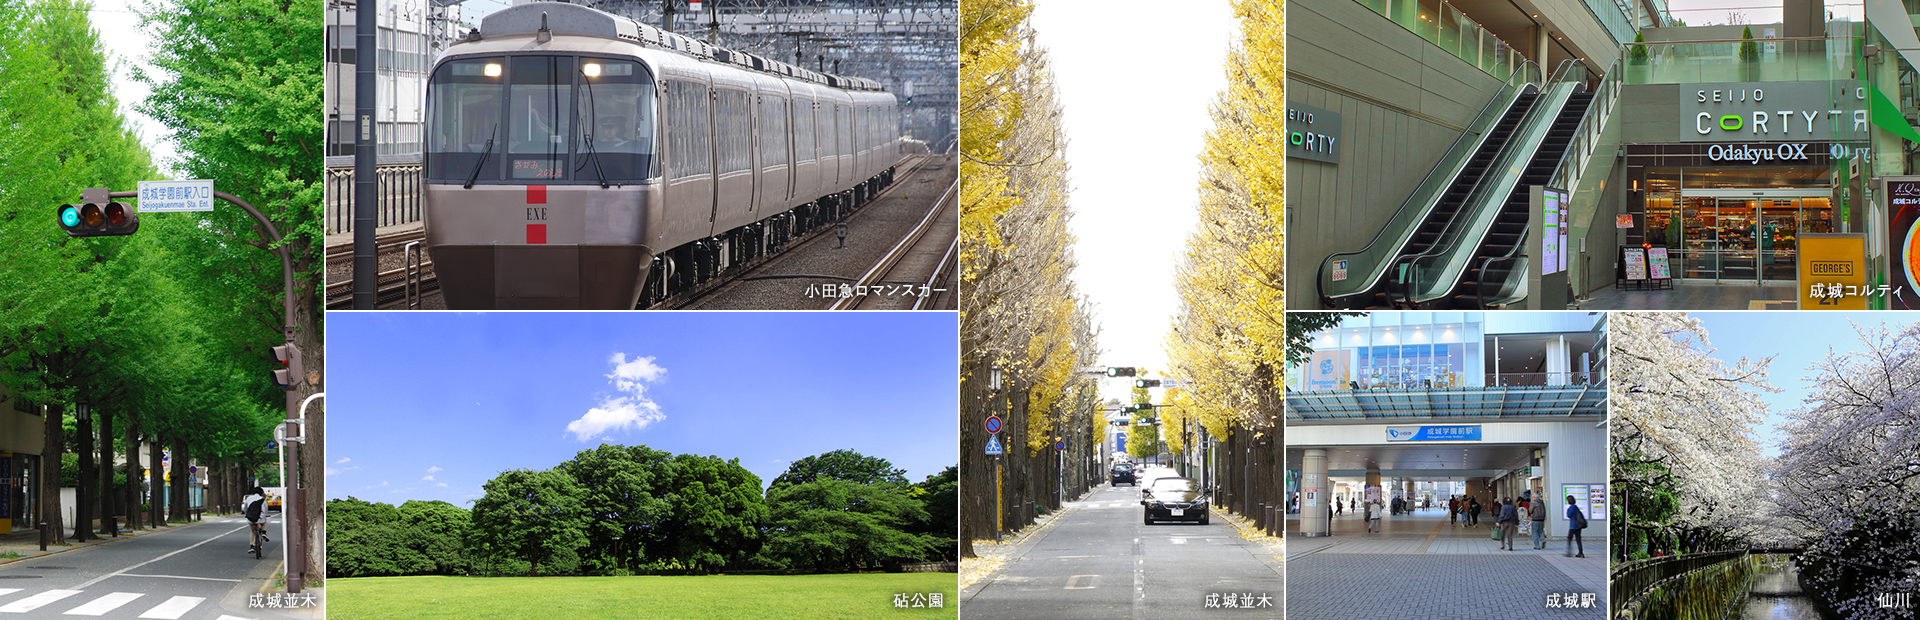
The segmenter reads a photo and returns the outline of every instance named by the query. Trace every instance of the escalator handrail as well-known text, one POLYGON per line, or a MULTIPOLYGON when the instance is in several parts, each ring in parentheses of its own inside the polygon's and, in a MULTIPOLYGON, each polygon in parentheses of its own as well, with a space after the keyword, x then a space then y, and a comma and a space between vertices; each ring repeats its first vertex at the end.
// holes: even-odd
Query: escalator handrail
MULTIPOLYGON (((1393 261, 1388 273, 1395 273, 1396 277, 1413 279, 1395 283, 1402 294, 1401 303, 1410 307, 1427 300, 1414 300, 1414 291, 1421 285, 1417 277, 1419 264, 1453 252, 1459 238, 1463 236, 1467 219, 1463 219, 1477 202, 1486 200, 1491 188, 1488 182, 1493 175, 1491 166, 1488 173, 1477 179, 1459 209, 1450 217, 1439 238, 1422 253, 1402 256, 1393 261), (1408 269, 1396 272, 1401 263, 1408 265, 1408 269)), ((1547 106, 1542 105, 1550 95, 1549 86, 1561 82, 1576 63, 1584 65, 1584 61, 1569 59, 1562 62, 1540 91, 1541 96, 1528 111, 1506 143, 1489 163, 1504 162, 1516 156, 1515 150, 1520 147, 1522 130, 1542 120, 1547 106)), ((1558 116, 1559 108, 1555 107, 1554 118, 1558 116)), ((1499 204, 1504 205, 1504 199, 1499 204)))
MULTIPOLYGON (((1315 275, 1315 291, 1323 306, 1331 306, 1333 298, 1326 293, 1331 264, 1339 257, 1366 254, 1380 243, 1392 228, 1392 224, 1411 209, 1419 208, 1424 211, 1418 219, 1422 220, 1438 203, 1437 198, 1418 208, 1414 204, 1422 195, 1420 189, 1432 181, 1452 154, 1471 138, 1477 138, 1474 150, 1478 151, 1478 145, 1505 114, 1507 109, 1503 106, 1491 124, 1476 133, 1470 129, 1481 122, 1497 103, 1505 100, 1509 106, 1528 83, 1514 84, 1515 79, 1530 66, 1540 69, 1533 61, 1527 60, 1517 65, 1498 91, 1484 104, 1467 131, 1462 132, 1415 187, 1415 191, 1406 199, 1389 220, 1363 248, 1357 251, 1333 253, 1323 258, 1315 275)), ((1346 296, 1365 293, 1377 285, 1385 270, 1377 266, 1366 278, 1365 286, 1346 296)), ((1410 226, 1398 241, 1403 247, 1412 230, 1410 226)), ((1463 167, 1472 156, 1469 152, 1459 165, 1463 167)))
MULTIPOLYGON (((1474 297, 1475 309, 1485 309, 1487 305, 1484 292, 1487 283, 1484 277, 1489 267, 1496 262, 1513 261, 1528 258, 1524 255, 1516 255, 1519 249, 1525 247, 1531 232, 1530 226, 1527 230, 1523 230, 1515 245, 1501 256, 1491 256, 1483 258, 1480 265, 1481 280, 1475 283, 1474 297)), ((1525 278, 1528 274, 1525 270, 1517 271, 1509 269, 1506 279, 1501 282, 1503 287, 1518 277, 1525 278)))
MULTIPOLYGON (((1610 116, 1617 103, 1619 92, 1618 84, 1621 79, 1619 68, 1620 60, 1616 58, 1602 78, 1601 83, 1582 118, 1573 133, 1573 140, 1578 141, 1590 131, 1603 129, 1602 123, 1610 116)), ((1574 190, 1566 176, 1572 172, 1573 160, 1578 159, 1583 163, 1589 159, 1591 148, 1584 153, 1577 152, 1571 144, 1549 176, 1548 186, 1566 190, 1570 192, 1574 190)))

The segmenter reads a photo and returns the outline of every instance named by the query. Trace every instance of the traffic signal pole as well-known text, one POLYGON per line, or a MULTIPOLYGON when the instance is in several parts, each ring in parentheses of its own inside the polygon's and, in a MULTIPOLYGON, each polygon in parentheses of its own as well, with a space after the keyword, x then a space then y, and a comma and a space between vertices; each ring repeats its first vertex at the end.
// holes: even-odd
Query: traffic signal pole
MULTIPOLYGON (((298 484, 298 446, 289 446, 293 470, 282 469, 283 484, 287 489, 283 513, 286 526, 285 538, 291 554, 287 557, 286 580, 289 592, 298 593, 304 588, 304 570, 306 566, 306 549, 304 537, 304 520, 299 508, 304 504, 298 484)), ((249 203, 231 194, 216 190, 213 196, 241 208, 254 218, 264 229, 281 261, 283 270, 283 335, 287 346, 292 346, 295 338, 293 285, 294 280, 290 253, 283 242, 282 236, 270 220, 249 203)), ((285 385, 286 401, 285 432, 288 437, 304 434, 304 428, 297 434, 293 427, 299 423, 298 395, 295 389, 300 381, 296 379, 285 385)), ((106 198, 138 198, 138 191, 106 192, 106 198)), ((84 194, 89 201, 103 189, 87 189, 84 194)))
POLYGON ((377 82, 376 54, 370 52, 379 49, 376 43, 378 3, 374 0, 356 0, 355 9, 357 55, 356 59, 355 126, 357 133, 355 144, 353 219, 353 308, 357 310, 374 310, 376 305, 378 274, 375 213, 378 197, 375 125, 377 82))

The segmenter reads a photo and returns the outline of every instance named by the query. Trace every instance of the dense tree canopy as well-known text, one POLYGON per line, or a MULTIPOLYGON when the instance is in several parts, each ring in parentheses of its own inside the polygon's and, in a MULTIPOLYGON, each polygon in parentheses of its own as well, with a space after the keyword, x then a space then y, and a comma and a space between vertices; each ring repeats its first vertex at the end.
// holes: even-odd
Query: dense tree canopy
POLYGON ((847 571, 893 568, 903 563, 953 557, 957 471, 952 467, 915 486, 887 461, 843 450, 797 460, 781 479, 805 481, 775 484, 762 495, 759 479, 733 459, 668 453, 645 447, 606 444, 586 451, 548 471, 510 470, 489 481, 470 512, 443 502, 410 501, 397 508, 350 499, 329 501, 329 575, 347 577, 420 574, 539 575, 586 574, 676 574, 747 570, 847 571))

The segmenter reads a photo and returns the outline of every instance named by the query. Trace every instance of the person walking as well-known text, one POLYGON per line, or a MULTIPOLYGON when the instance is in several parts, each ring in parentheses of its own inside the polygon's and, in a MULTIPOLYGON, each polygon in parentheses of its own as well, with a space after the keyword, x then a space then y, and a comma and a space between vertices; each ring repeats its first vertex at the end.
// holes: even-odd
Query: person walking
POLYGON ((1547 540, 1545 522, 1547 511, 1546 502, 1541 498, 1535 498, 1529 503, 1528 510, 1534 549, 1544 549, 1547 540))
POLYGON ((1473 497, 1468 499, 1468 504, 1467 508, 1469 517, 1468 522, 1468 527, 1477 527, 1479 517, 1482 507, 1478 501, 1477 497, 1473 497))
POLYGON ((1343 514, 1343 505, 1342 500, 1336 498, 1335 507, 1335 515, 1338 516, 1343 514))
POLYGON ((1496 526, 1500 527, 1502 532, 1502 548, 1509 551, 1513 550, 1513 542, 1516 537, 1515 530, 1519 522, 1519 511, 1512 498, 1503 498, 1500 502, 1499 512, 1496 521, 1496 526))
POLYGON ((1459 509, 1457 496, 1450 496, 1448 503, 1448 509, 1450 517, 1450 526, 1458 527, 1458 523, 1459 509))
POLYGON ((1584 545, 1581 535, 1582 531, 1586 526, 1586 516, 1575 503, 1575 497, 1568 494, 1567 499, 1566 517, 1568 522, 1568 552, 1572 553, 1578 544, 1578 553, 1570 557, 1584 558, 1584 545))
POLYGON ((1372 502, 1363 503, 1364 509, 1363 518, 1368 533, 1376 533, 1374 516, 1375 504, 1372 502))

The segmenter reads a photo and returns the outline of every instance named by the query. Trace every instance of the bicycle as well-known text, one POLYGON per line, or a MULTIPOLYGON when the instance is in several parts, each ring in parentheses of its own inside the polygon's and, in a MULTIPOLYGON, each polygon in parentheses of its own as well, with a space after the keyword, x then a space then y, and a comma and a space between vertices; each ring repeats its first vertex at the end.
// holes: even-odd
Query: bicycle
POLYGON ((254 554, 257 560, 262 558, 264 553, 264 545, 267 541, 266 532, 266 526, 264 522, 256 523, 250 521, 250 527, 254 554))

